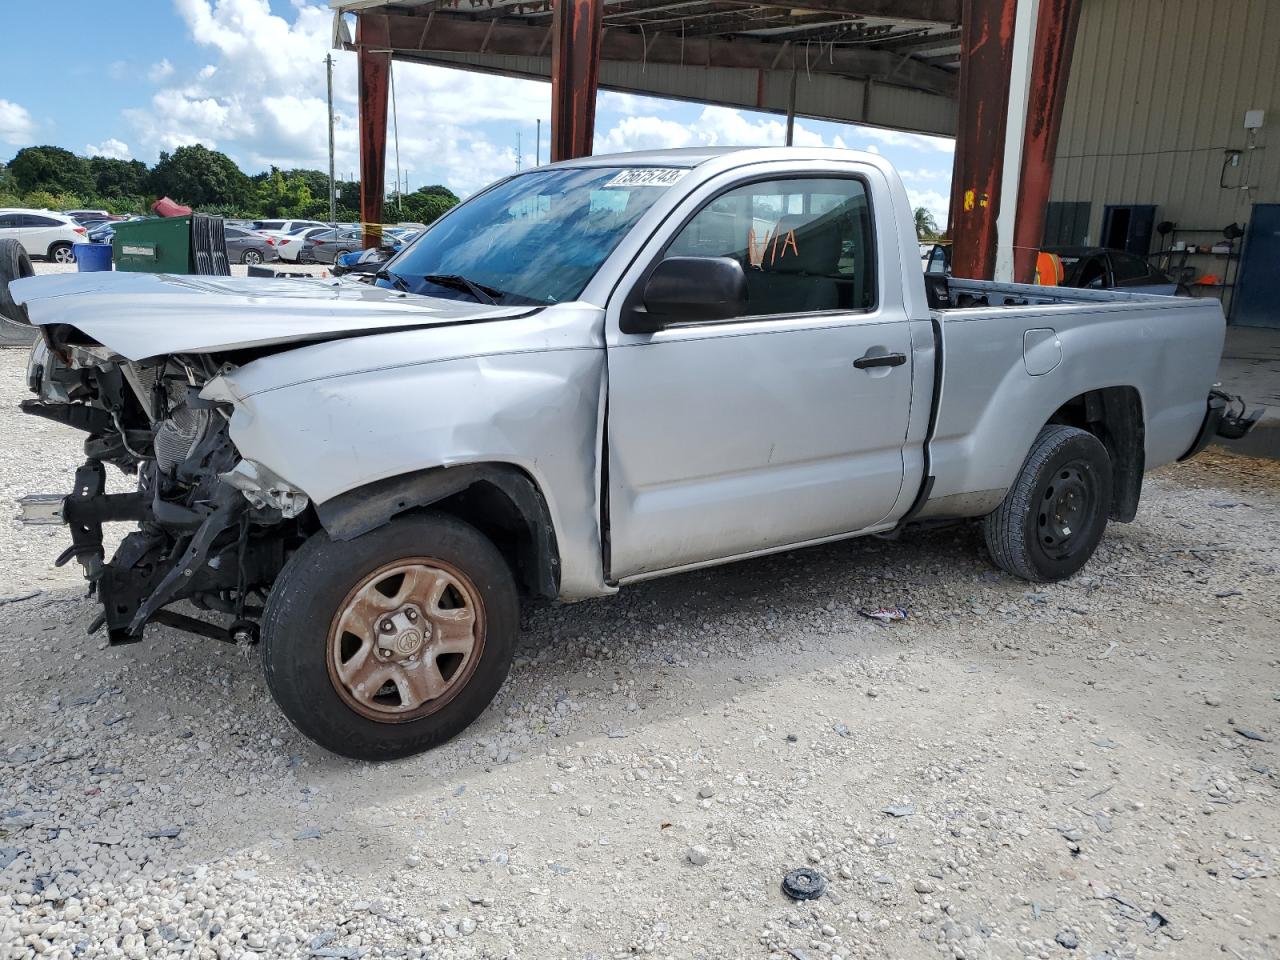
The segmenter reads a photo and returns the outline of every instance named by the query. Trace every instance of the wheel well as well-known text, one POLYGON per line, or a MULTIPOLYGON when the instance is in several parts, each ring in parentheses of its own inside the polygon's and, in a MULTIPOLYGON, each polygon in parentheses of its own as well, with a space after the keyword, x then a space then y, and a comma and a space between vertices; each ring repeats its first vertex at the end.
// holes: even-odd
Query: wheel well
POLYGON ((1112 520, 1129 523, 1136 515, 1145 467, 1145 426, 1140 395, 1134 386, 1117 386, 1086 392, 1064 403, 1049 419, 1047 423, 1073 426, 1094 434, 1105 445, 1113 467, 1113 495, 1109 515, 1112 520))
POLYGON ((47 251, 46 256, 51 259, 54 255, 54 251, 60 248, 71 248, 74 246, 71 242, 63 240, 64 241, 56 241, 50 244, 47 251))
POLYGON ((559 595, 559 558, 555 534, 546 501, 531 476, 511 464, 470 464, 447 468, 435 468, 382 480, 343 494, 317 506, 316 513, 328 533, 334 540, 351 540, 390 521, 395 516, 429 507, 452 515, 476 527, 492 541, 512 568, 523 595, 552 599, 559 595))

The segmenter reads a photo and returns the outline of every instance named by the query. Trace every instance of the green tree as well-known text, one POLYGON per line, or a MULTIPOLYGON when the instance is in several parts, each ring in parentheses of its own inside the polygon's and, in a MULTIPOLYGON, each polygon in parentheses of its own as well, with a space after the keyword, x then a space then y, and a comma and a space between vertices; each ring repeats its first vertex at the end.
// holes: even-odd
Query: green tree
POLYGON ((179 148, 171 154, 163 151, 149 178, 150 191, 158 196, 164 195, 185 204, 196 207, 219 206, 234 206, 244 203, 250 192, 250 180, 229 157, 222 153, 198 144, 179 148))
POLYGON ((88 162, 94 185, 94 189, 100 198, 118 198, 133 197, 145 194, 147 190, 148 168, 143 162, 136 160, 126 160, 104 157, 93 157, 88 162))
POLYGON ((930 210, 924 207, 917 207, 914 211, 915 229, 919 240, 932 240, 938 238, 940 231, 936 219, 930 210))
POLYGON ((92 194, 95 188, 88 161, 63 148, 45 145, 24 148, 18 151, 9 165, 10 172, 22 192, 45 191, 57 193, 92 194))
POLYGON ((313 207, 313 195, 306 179, 298 175, 289 175, 273 166, 268 173, 254 178, 257 183, 253 199, 261 217, 303 217, 313 207))
MULTIPOLYGON (((460 202, 458 197, 447 188, 439 185, 431 185, 404 195, 401 200, 404 218, 409 221, 430 224, 460 202)), ((394 215, 395 205, 389 202, 385 207, 387 215, 394 215)))

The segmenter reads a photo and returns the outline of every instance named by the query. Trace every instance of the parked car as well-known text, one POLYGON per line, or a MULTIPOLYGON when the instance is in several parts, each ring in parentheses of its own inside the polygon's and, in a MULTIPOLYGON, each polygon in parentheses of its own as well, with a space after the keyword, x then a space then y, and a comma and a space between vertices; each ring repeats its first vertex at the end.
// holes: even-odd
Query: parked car
POLYGON ((100 222, 104 220, 110 219, 114 216, 108 211, 99 209, 100 210, 71 210, 63 211, 64 215, 70 217, 83 225, 87 225, 85 221, 96 222, 100 222))
POLYGON ((381 247, 367 248, 338 255, 334 262, 333 272, 335 276, 348 274, 369 275, 376 273, 381 267, 421 233, 421 230, 407 230, 395 236, 384 235, 384 243, 381 247))
POLYGON ((323 227, 328 225, 318 221, 297 219, 268 219, 249 221, 248 228, 257 231, 283 235, 288 234, 307 227, 323 227))
POLYGON ((1057 254, 1061 259, 1065 272, 1064 285, 1086 289, 1117 289, 1126 291, 1171 296, 1180 292, 1175 281, 1157 269, 1144 258, 1121 251, 1097 247, 1049 247, 1045 251, 1057 254))
POLYGON ((87 241, 94 243, 111 243, 115 232, 115 222, 108 221, 87 228, 87 241))
POLYGON ((946 294, 964 309, 931 308, 915 250, 912 208, 900 177, 880 154, 813 148, 719 149, 589 157, 525 170, 473 195, 392 260, 375 286, 308 278, 258 279, 119 274, 32 277, 11 283, 11 294, 45 335, 30 359, 28 412, 95 433, 71 496, 25 500, 26 517, 70 524, 71 549, 94 583, 109 643, 139 641, 148 622, 249 641, 260 627, 267 688, 298 729, 332 751, 369 760, 405 756, 444 742, 477 718, 501 686, 515 652, 521 599, 605 597, 633 583, 713 564, 929 522, 981 520, 990 558, 1007 573, 1035 582, 1064 580, 1086 565, 1110 521, 1130 522, 1137 512, 1144 471, 1197 453, 1215 433, 1248 429, 1213 389, 1226 328, 1220 302, 942 278, 946 294), (138 494, 105 493, 105 462, 139 474, 138 494), (107 563, 102 521, 140 521, 107 563), (199 620, 169 606, 187 598, 209 613, 199 620))
POLYGON ((19 241, 29 257, 46 259, 59 263, 75 263, 73 243, 86 241, 87 229, 68 216, 54 211, 17 208, 0 208, 0 239, 15 239, 19 241))
POLYGON ((290 233, 277 236, 276 249, 281 260, 296 262, 304 262, 306 258, 302 255, 306 252, 306 242, 309 238, 318 236, 333 228, 323 226, 310 226, 290 233))
POLYGON ((276 239, 251 230, 224 225, 224 231, 228 260, 232 263, 254 265, 277 260, 276 239))
POLYGON ((360 229, 341 229, 329 228, 309 238, 305 242, 301 255, 306 260, 318 263, 333 264, 338 255, 364 249, 364 235, 360 229))

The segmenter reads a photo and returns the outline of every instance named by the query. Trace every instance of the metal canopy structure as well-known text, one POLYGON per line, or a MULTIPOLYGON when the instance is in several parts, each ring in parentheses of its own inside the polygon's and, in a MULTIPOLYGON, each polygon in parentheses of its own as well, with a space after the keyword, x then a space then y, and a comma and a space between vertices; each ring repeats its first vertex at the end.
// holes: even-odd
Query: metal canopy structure
POLYGON ((1038 146, 1053 142, 1057 129, 1071 46, 1060 27, 1073 25, 1081 0, 805 0, 804 7, 751 0, 335 0, 335 45, 359 53, 360 69, 362 220, 379 223, 383 196, 389 64, 394 60, 551 81, 551 158, 564 159, 591 153, 597 92, 601 89, 745 108, 787 115, 805 117, 958 137, 951 220, 956 247, 969 277, 993 275, 1002 182, 1011 171, 1010 202, 1044 206, 1049 172, 1038 149, 1030 195, 1018 191, 1022 150, 1006 151, 1006 126, 1021 147, 1024 117, 1009 118, 1009 91, 1018 67, 1025 67, 1022 108, 1032 63, 1038 78, 1053 80, 1053 96, 1036 98, 1036 108, 1057 113, 1033 117, 1038 146), (346 14, 357 17, 354 38, 347 27, 346 14))
MULTIPOLYGON (((813 0, 804 7, 729 0, 605 0, 599 7, 601 89, 729 105, 783 114, 792 106, 792 73, 796 74, 794 111, 797 116, 873 124, 938 135, 953 135, 960 45, 958 0, 813 0)), ((533 79, 551 79, 555 12, 553 0, 334 0, 337 10, 385 20, 387 44, 395 59, 533 79)))

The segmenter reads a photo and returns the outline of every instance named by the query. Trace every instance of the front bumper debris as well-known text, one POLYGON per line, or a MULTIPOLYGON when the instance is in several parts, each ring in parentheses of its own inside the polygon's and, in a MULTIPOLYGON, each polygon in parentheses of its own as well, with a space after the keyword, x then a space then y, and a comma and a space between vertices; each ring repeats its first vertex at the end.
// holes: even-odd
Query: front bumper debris
POLYGON ((32 494, 20 498, 17 502, 19 509, 18 521, 24 525, 43 525, 54 524, 59 525, 65 522, 63 513, 64 509, 65 496, 60 494, 32 494))
POLYGON ((1214 388, 1208 396, 1206 410, 1200 429, 1191 447, 1179 458, 1179 462, 1186 461, 1203 451, 1215 436, 1230 440, 1242 439, 1254 427, 1264 412, 1264 408, 1259 407, 1249 412, 1243 397, 1230 395, 1214 388))

